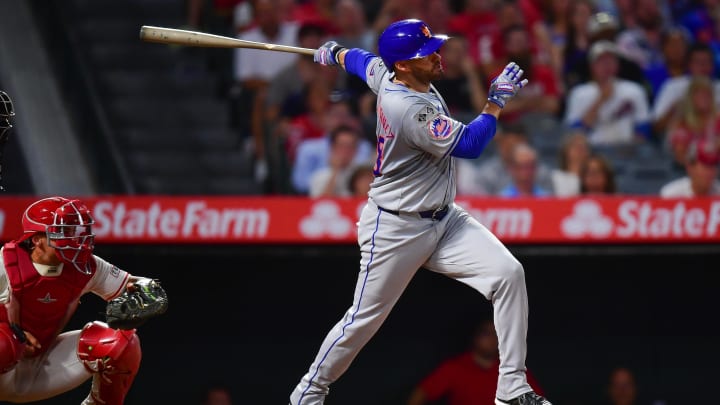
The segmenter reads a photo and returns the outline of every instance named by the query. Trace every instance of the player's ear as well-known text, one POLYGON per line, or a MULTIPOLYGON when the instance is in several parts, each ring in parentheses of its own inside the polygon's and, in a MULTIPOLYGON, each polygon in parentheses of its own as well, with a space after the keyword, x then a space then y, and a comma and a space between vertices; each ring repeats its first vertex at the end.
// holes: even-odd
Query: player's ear
POLYGON ((46 240, 46 235, 38 232, 39 233, 35 233, 31 238, 31 239, 33 246, 37 246, 41 243, 46 240))
POLYGON ((394 63, 394 72, 409 72, 410 70, 409 62, 407 61, 398 61, 394 63))

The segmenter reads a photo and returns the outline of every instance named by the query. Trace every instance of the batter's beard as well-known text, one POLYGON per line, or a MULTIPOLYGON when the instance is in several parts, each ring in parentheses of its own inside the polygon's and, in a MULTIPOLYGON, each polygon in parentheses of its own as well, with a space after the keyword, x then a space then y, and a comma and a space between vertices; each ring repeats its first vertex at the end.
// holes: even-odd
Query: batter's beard
POLYGON ((430 75, 430 81, 432 81, 439 80, 443 78, 445 73, 442 63, 437 69, 433 69, 433 70, 430 75))
POLYGON ((441 79, 444 75, 444 72, 441 70, 433 69, 432 71, 414 72, 411 73, 415 81, 426 85, 430 85, 433 81, 441 79))

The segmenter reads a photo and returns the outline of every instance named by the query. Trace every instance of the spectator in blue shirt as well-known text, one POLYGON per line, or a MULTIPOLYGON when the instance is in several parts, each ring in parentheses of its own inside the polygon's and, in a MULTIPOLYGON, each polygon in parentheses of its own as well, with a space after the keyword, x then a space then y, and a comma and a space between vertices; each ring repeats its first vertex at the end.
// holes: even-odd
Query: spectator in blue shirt
POLYGON ((510 172, 512 179, 512 183, 505 188, 501 190, 499 195, 503 197, 537 197, 550 196, 552 193, 539 185, 537 179, 538 158, 537 153, 534 148, 527 144, 522 143, 515 146, 512 152, 512 156, 510 168, 510 172))
MULTIPOLYGON (((291 175, 292 185, 296 193, 306 195, 310 192, 310 180, 313 174, 319 170, 328 167, 329 158, 331 146, 330 141, 332 133, 346 131, 350 131, 357 134, 359 130, 356 126, 341 124, 325 136, 321 138, 309 139, 302 141, 298 146, 296 157, 293 166, 291 175)), ((361 164, 370 161, 373 154, 373 147, 362 135, 357 148, 358 149, 352 164, 361 164)))

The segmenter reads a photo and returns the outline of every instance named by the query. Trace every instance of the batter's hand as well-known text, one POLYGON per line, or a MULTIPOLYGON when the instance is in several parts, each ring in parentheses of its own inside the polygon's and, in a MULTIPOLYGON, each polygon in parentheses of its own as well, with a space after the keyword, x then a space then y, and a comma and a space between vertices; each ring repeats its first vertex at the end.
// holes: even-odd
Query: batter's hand
POLYGON ((505 68, 502 73, 492 80, 488 95, 488 100, 502 108, 503 108, 508 101, 517 94, 518 90, 528 84, 528 79, 521 79, 524 72, 515 62, 510 62, 505 68))
POLYGON ((324 65, 329 66, 338 65, 339 63, 337 55, 341 51, 347 49, 334 41, 328 41, 317 49, 314 54, 314 62, 324 65))

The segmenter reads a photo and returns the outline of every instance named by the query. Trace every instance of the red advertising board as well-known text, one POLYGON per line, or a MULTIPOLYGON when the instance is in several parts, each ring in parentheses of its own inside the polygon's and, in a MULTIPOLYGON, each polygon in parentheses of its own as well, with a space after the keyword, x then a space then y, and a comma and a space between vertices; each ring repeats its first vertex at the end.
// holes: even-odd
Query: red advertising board
MULTIPOLYGON (((366 200, 346 199, 309 199, 300 197, 170 196, 99 196, 84 199, 96 219, 94 230, 99 243, 246 243, 251 244, 356 243, 356 221, 366 200)), ((458 198, 456 202, 506 243, 539 244, 553 244, 682 243, 707 243, 720 242, 720 199, 667 199, 625 196, 600 198, 538 199, 458 198)), ((0 240, 7 241, 21 235, 21 217, 24 210, 35 198, 31 197, 0 197, 0 240)))

